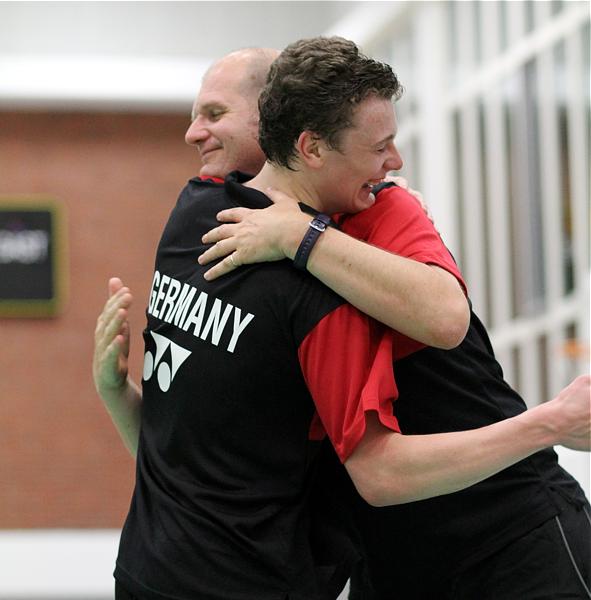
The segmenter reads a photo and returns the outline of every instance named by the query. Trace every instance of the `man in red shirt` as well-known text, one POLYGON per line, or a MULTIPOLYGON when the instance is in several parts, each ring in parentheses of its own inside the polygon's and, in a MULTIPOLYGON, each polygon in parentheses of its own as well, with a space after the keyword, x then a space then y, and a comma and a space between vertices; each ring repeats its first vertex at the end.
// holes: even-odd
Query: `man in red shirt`
MULTIPOLYGON (((322 516, 327 521, 340 503, 354 511, 363 562, 356 568, 352 581, 351 598, 369 600, 399 598, 525 598, 532 594, 548 599, 571 593, 573 597, 589 597, 591 556, 589 503, 579 485, 558 465, 555 453, 547 449, 464 491, 386 509, 374 509, 359 501, 347 477, 338 477, 336 466, 326 466, 320 478, 319 507, 331 506, 322 516)), ((455 348, 445 351, 418 343, 416 335, 395 333, 394 368, 399 394, 394 410, 404 433, 421 434, 475 429, 526 411, 523 400, 503 379, 501 367, 494 358, 487 331, 472 310, 466 338, 455 348)), ((374 187, 376 202, 365 210, 339 219, 343 232, 369 243, 367 257, 375 255, 372 266, 382 265, 374 246, 387 249, 396 255, 446 270, 464 287, 460 272, 436 231, 414 201, 399 187, 374 187)), ((232 260, 226 258, 214 265, 206 277, 214 278, 247 262, 295 257, 307 220, 294 201, 278 191, 268 192, 276 204, 265 210, 232 209, 217 216, 222 221, 240 223, 223 225, 205 236, 204 241, 217 243, 199 259, 204 264, 231 252, 232 260)), ((310 254, 306 269, 339 292, 347 288, 339 278, 349 271, 354 286, 359 258, 351 254, 357 242, 332 229, 322 236, 310 254)), ((385 264, 380 274, 373 273, 374 281, 386 281, 405 286, 385 264)), ((414 298, 420 298, 425 291, 417 285, 414 298)), ((437 308, 445 312, 444 301, 437 308)))

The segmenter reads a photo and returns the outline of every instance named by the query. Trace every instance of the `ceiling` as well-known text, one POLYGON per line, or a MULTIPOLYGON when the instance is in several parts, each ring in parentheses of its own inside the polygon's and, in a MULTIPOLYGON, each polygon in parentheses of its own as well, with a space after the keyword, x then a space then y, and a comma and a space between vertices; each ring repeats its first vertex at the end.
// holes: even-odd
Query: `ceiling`
POLYGON ((217 57, 237 48, 254 45, 280 48, 299 38, 320 35, 332 24, 353 8, 358 2, 295 1, 157 2, 0 2, 0 53, 51 54, 77 53, 94 54, 181 56, 217 57))
POLYGON ((80 108, 112 106, 116 108, 185 110, 194 97, 202 74, 212 60, 238 48, 251 46, 282 47, 300 38, 321 35, 333 29, 362 6, 365 13, 375 8, 376 19, 383 9, 398 2, 285 1, 89 2, 0 2, 0 106, 13 108, 80 108))

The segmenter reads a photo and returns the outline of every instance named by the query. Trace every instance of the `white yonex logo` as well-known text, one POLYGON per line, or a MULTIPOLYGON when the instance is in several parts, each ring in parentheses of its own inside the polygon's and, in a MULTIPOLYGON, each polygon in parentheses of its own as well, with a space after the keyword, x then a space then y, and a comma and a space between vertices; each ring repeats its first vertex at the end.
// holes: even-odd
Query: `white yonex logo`
POLYGON ((156 370, 158 383, 160 388, 163 392, 167 392, 178 370, 191 353, 191 352, 168 339, 163 335, 152 332, 150 333, 156 344, 156 356, 154 357, 150 351, 145 352, 143 371, 143 380, 148 381, 156 370), (171 365, 161 359, 169 346, 171 351, 171 365))

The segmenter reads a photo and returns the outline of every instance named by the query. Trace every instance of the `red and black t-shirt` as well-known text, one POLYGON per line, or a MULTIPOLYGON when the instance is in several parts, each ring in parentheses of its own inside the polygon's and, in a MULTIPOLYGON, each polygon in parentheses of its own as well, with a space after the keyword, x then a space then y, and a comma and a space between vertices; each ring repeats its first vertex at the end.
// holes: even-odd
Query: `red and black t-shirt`
POLYGON ((392 344, 382 326, 371 321, 306 273, 295 270, 289 260, 244 267, 209 283, 196 259, 204 250, 201 235, 217 225, 216 213, 232 206, 265 207, 271 202, 261 193, 241 185, 237 176, 230 176, 223 185, 193 179, 182 192, 166 226, 158 248, 145 330, 142 419, 135 492, 123 532, 115 577, 141 599, 214 600, 313 600, 319 597, 310 542, 308 498, 319 442, 309 438, 312 420, 316 412, 343 462, 364 434, 364 411, 376 410, 385 426, 398 430, 391 408, 396 392, 392 370, 392 344))

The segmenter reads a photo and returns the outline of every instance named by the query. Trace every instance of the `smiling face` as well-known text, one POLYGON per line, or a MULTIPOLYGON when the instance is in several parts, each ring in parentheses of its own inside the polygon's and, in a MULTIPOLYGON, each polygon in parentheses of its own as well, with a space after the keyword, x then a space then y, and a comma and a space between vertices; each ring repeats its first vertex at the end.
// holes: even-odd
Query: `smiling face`
POLYGON ((223 178, 231 171, 238 170, 252 174, 257 173, 263 165, 265 158, 258 144, 258 118, 257 95, 244 81, 245 64, 242 58, 233 56, 217 63, 205 76, 199 93, 193 108, 192 121, 185 135, 185 142, 196 147, 202 159, 201 177, 213 176, 223 178))
POLYGON ((395 112, 392 101, 374 96, 370 96, 359 104, 355 110, 353 120, 353 126, 342 131, 338 149, 332 149, 322 141, 323 166, 313 172, 314 185, 322 202, 322 211, 332 214, 336 212, 355 213, 371 206, 375 200, 371 191, 371 185, 379 183, 389 171, 402 169, 402 159, 394 143, 397 127, 395 112))

